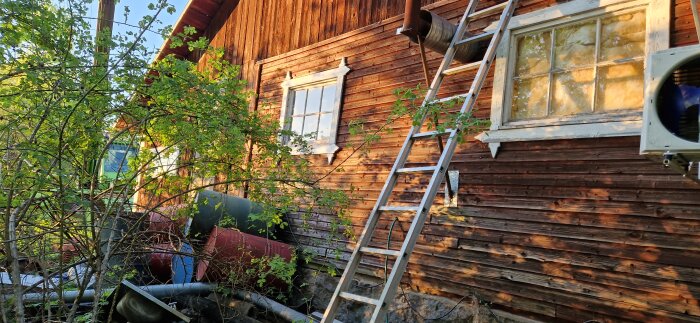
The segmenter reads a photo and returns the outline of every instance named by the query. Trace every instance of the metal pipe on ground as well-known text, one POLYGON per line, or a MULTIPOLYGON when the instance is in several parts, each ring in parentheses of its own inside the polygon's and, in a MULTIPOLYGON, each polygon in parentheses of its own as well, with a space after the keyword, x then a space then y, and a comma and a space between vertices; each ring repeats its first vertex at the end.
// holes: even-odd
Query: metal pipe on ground
MULTIPOLYGON (((239 299, 244 300, 271 311, 278 316, 290 322, 305 322, 309 320, 309 317, 269 298, 257 293, 245 291, 237 291, 233 294, 239 299)), ((199 294, 207 294, 213 292, 217 285, 206 283, 190 283, 186 284, 171 284, 159 285, 137 286, 156 298, 171 297, 182 295, 199 294)), ((31 293, 23 295, 23 300, 28 303, 34 303, 50 301, 55 301, 61 299, 65 302, 73 302, 79 295, 79 291, 66 291, 61 295, 54 293, 31 293)), ((89 302, 94 300, 95 290, 86 290, 80 298, 79 302, 89 302)), ((111 293, 114 289, 110 288, 102 291, 103 295, 111 293)), ((4 295, 5 300, 14 296, 12 295, 4 295)))
MULTIPOLYGON (((213 292, 217 285, 206 283, 190 283, 186 284, 173 284, 157 285, 137 286, 157 298, 166 297, 172 297, 181 295, 202 294, 213 292)), ((24 302, 31 303, 35 303, 49 301, 55 301, 61 299, 65 302, 73 302, 79 295, 79 291, 64 291, 61 296, 57 292, 45 293, 30 293, 22 295, 24 302)), ((89 302, 94 300, 95 290, 91 289, 84 291, 83 295, 80 297, 79 302, 89 302)), ((103 296, 110 293, 115 289, 111 288, 102 290, 103 296)), ((3 295, 3 298, 8 299, 14 297, 14 295, 3 295)))
POLYGON ((290 322, 305 322, 309 321, 309 317, 271 299, 257 293, 244 291, 237 291, 233 294, 238 298, 247 301, 269 310, 280 317, 290 322))

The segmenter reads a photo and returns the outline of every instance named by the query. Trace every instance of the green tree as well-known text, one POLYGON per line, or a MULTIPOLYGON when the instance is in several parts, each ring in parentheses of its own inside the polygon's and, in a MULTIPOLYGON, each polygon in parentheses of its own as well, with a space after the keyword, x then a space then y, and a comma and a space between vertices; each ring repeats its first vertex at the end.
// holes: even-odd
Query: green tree
MULTIPOLYGON (((130 202, 138 190, 160 198, 157 202, 139 201, 146 212, 171 201, 187 201, 197 189, 221 185, 231 190, 247 188, 251 199, 265 202, 267 208, 261 217, 271 225, 284 225, 283 215, 304 204, 340 214, 349 197, 341 192, 320 188, 306 160, 292 156, 289 148, 278 141, 279 136, 290 134, 280 130, 278 120, 249 110, 250 95, 239 75, 239 68, 226 61, 221 50, 209 47, 206 39, 192 39, 192 27, 172 39, 173 46, 188 46, 191 51, 201 51, 210 57, 207 68, 198 68, 196 63, 170 56, 156 62, 149 61, 152 54, 142 43, 146 31, 169 35, 169 29, 152 30, 160 12, 174 9, 164 0, 152 4, 150 13, 137 22, 132 30, 120 34, 104 33, 92 37, 86 1, 69 1, 57 7, 48 0, 0 0, 0 194, 2 237, 5 253, 13 281, 14 293, 10 303, 0 301, 0 311, 4 320, 23 321, 25 316, 22 296, 27 290, 19 284, 20 256, 27 255, 39 260, 42 275, 49 277, 75 265, 75 261, 66 261, 55 248, 69 241, 78 248, 79 261, 87 264, 96 279, 94 304, 100 304, 99 295, 104 286, 129 275, 130 270, 109 265, 109 259, 137 254, 145 248, 133 224, 122 235, 115 233, 123 219, 132 215, 130 202), (118 171, 113 180, 106 181, 93 171, 93 161, 103 159, 113 143, 145 147, 128 162, 128 171, 118 171), (154 161, 167 158, 171 151, 178 151, 180 156, 172 171, 162 171, 154 161), (112 51, 108 60, 95 60, 95 49, 101 46, 109 47, 112 51)), ((72 321, 77 317, 77 306, 47 307, 38 312, 44 320, 58 319, 72 321)), ((68 288, 86 289, 85 283, 73 286, 60 281, 49 289, 60 292, 68 288)), ((128 221, 134 224, 144 221, 142 216, 128 221)), ((97 317, 99 305, 95 307, 91 317, 97 317)))

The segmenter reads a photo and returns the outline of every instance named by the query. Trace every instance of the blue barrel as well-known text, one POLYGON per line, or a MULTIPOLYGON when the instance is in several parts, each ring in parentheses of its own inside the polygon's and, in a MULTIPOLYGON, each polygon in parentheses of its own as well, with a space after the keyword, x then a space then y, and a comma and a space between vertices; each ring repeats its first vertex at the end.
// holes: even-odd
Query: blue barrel
POLYGON ((193 250, 191 246, 187 243, 183 243, 180 249, 180 254, 174 255, 172 262, 172 273, 173 271, 172 282, 174 284, 180 284, 191 283, 194 273, 194 259, 191 255, 193 254, 193 250))
POLYGON ((194 265, 193 248, 188 244, 183 242, 179 248, 172 243, 167 243, 157 244, 152 247, 153 251, 149 256, 148 268, 150 273, 155 280, 162 283, 172 282, 174 284, 182 284, 191 282, 194 274, 194 265))

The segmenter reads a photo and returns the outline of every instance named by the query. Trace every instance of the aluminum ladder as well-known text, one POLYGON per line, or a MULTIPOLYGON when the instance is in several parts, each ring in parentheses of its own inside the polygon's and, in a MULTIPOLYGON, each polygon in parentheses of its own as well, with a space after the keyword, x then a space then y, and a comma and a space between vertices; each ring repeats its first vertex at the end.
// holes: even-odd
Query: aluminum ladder
MULTIPOLYGON (((456 149, 458 132, 462 130, 461 124, 443 131, 434 131, 420 132, 426 117, 424 115, 420 123, 411 127, 374 207, 371 212, 365 226, 327 308, 321 322, 333 322, 341 300, 347 300, 375 306, 369 322, 377 322, 392 303, 397 289, 421 230, 456 149), (379 299, 348 293, 349 287, 364 254, 368 254, 395 258, 389 277, 385 283, 379 299), (368 247, 381 214, 387 212, 414 212, 415 214, 400 250, 394 250, 368 247), (428 186, 418 206, 392 206, 387 204, 400 174, 416 174, 427 173, 432 174, 428 186), (415 167, 404 167, 414 141, 423 139, 448 136, 447 142, 437 164, 433 166, 415 167)), ((489 69, 495 57, 496 51, 516 6, 517 0, 510 0, 475 12, 479 0, 470 0, 467 9, 461 19, 448 49, 427 93, 422 105, 452 100, 458 98, 464 98, 460 113, 470 113, 475 105, 477 97, 485 81, 489 69), (459 73, 479 67, 468 93, 436 100, 437 94, 445 76, 459 73), (482 60, 450 68, 454 57, 456 45, 484 41, 490 37, 491 41, 482 60), (495 30, 464 38, 465 33, 470 20, 497 12, 502 11, 498 24, 495 30)))

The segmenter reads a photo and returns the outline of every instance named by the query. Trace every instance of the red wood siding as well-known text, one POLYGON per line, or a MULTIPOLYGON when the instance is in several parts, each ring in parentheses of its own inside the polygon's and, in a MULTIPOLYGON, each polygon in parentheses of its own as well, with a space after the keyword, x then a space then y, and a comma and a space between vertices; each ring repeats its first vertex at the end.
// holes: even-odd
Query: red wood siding
MULTIPOLYGON (((552 321, 700 321, 700 187, 663 168, 659 162, 639 155, 639 137, 504 143, 497 159, 492 158, 486 145, 472 139, 460 145, 451 167, 460 171, 460 208, 447 210, 436 207, 411 258, 405 281, 419 291, 456 296, 474 293, 495 306, 552 321)), ((214 45, 225 47, 229 59, 244 66, 243 78, 257 80, 255 64, 262 65, 259 100, 269 103, 268 113, 279 114, 282 91, 280 84, 288 70, 296 76, 336 67, 343 56, 352 70, 347 76, 338 139, 340 148, 334 163, 348 159, 343 167, 345 171, 331 175, 322 185, 339 189, 358 188, 350 215, 358 235, 400 148, 410 122, 404 119, 391 127, 396 131, 383 137, 366 156, 352 155, 350 145, 361 139, 348 133, 348 122, 362 117, 370 128, 382 126, 395 99, 391 92, 398 87, 412 87, 423 81, 418 49, 404 37, 395 35, 404 1, 390 0, 357 1, 343 0, 256 1, 241 0, 237 7, 215 18, 208 31, 214 45)), ((353 245, 346 241, 325 242, 330 216, 318 215, 312 221, 312 230, 296 230, 295 241, 329 256, 335 247, 346 251, 341 258, 346 259, 353 245)), ((688 0, 673 0, 672 46, 697 43, 688 0)), ((400 185, 395 201, 415 202, 426 183, 409 178, 400 185)), ((461 15, 467 1, 448 0, 430 4, 439 14, 454 19, 461 15)), ((427 164, 438 156, 434 141, 416 145, 412 165, 427 164)), ((490 80, 479 98, 477 116, 489 118, 491 87, 490 80)), ((521 0, 519 14, 563 2, 555 0, 521 0)), ((463 91, 472 74, 460 80, 446 83, 445 94, 463 91)), ((398 242, 408 227, 407 217, 401 216, 391 239, 398 242)), ((391 217, 380 222, 376 243, 385 244, 391 217)), ((319 174, 332 170, 323 157, 311 157, 319 174)), ((363 267, 368 273, 382 268, 384 260, 370 258, 363 267)), ((429 64, 434 72, 441 57, 429 52, 429 64)), ((298 228, 298 220, 291 216, 291 225, 298 228)))
MULTIPOLYGON (((278 55, 346 33, 397 15, 403 13, 404 0, 321 0, 275 1, 241 0, 239 1, 225 1, 204 32, 205 36, 211 39, 211 44, 225 49, 227 57, 237 64, 242 66, 242 75, 244 79, 253 80, 255 72, 254 63, 259 60, 278 55)), ((206 57, 202 58, 195 54, 195 59, 206 65, 206 57)), ((424 5, 433 3, 439 0, 421 0, 424 5)))

